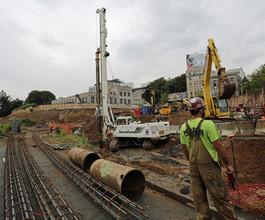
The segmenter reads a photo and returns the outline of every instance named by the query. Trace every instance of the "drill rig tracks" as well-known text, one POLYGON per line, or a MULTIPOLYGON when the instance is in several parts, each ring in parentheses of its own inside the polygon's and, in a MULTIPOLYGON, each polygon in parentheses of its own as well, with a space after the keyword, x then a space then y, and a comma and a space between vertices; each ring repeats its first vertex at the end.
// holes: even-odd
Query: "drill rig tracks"
MULTIPOLYGON (((51 220, 60 219, 82 219, 82 216, 71 209, 67 203, 35 161, 26 146, 23 138, 19 138, 18 143, 19 152, 22 162, 40 209, 40 214, 42 219, 53 219, 51 220)), ((7 144, 5 172, 5 185, 4 189, 5 195, 5 219, 37 219, 32 207, 20 170, 13 137, 9 137, 7 144)))
POLYGON ((70 178, 96 203, 115 219, 145 219, 149 217, 144 213, 144 209, 124 196, 116 192, 110 188, 106 186, 100 182, 94 179, 88 174, 60 155, 52 150, 49 146, 41 141, 40 138, 35 135, 33 137, 36 143, 53 162, 70 178))

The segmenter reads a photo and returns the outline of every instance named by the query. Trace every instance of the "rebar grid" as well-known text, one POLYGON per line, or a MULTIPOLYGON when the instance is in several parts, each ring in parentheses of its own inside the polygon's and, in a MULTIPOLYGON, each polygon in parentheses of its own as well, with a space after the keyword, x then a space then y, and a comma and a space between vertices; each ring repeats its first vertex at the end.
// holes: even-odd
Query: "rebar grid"
POLYGON ((72 210, 72 209, 67 203, 63 197, 58 191, 46 175, 39 166, 31 154, 26 146, 25 141, 21 136, 18 140, 18 148, 21 159, 27 175, 35 195, 42 213, 42 217, 45 219, 49 219, 53 220, 58 219, 68 220, 75 219, 82 219, 82 215, 72 210))
POLYGON ((68 160, 64 158, 56 152, 51 149, 48 145, 42 142, 38 136, 34 135, 33 138, 38 146, 42 149, 51 160, 70 178, 95 202, 114 218, 117 219, 146 219, 150 217, 144 213, 144 209, 124 196, 116 192, 110 188, 106 186, 100 182, 94 179, 87 173, 82 170, 68 160))
POLYGON ((19 166, 14 143, 14 137, 10 136, 7 141, 7 145, 5 157, 4 180, 4 215, 6 220, 27 219, 36 219, 34 213, 25 184, 23 180, 21 171, 19 166))

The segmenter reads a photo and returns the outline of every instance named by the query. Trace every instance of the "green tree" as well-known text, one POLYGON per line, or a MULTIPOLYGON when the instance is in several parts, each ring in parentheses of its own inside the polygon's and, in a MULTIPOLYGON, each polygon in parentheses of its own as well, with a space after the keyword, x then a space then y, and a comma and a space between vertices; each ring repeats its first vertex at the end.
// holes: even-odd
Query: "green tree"
POLYGON ((265 67, 261 69, 255 73, 252 73, 250 76, 250 85, 246 84, 247 90, 248 88, 249 93, 257 93, 262 91, 262 86, 264 89, 265 85, 265 67))
POLYGON ((6 92, 5 93, 3 89, 0 93, 0 117, 3 117, 9 115, 11 112, 10 108, 11 106, 11 100, 10 96, 7 95, 6 92))
POLYGON ((163 78, 165 77, 161 77, 161 78, 155 80, 148 85, 146 90, 142 97, 147 101, 150 103, 151 99, 151 91, 153 90, 155 93, 155 103, 156 105, 159 101, 162 95, 166 90, 165 86, 167 81, 167 80, 163 78))
POLYGON ((160 99, 158 103, 160 105, 164 103, 167 103, 168 101, 168 93, 163 93, 163 94, 160 99))
POLYGON ((12 112, 13 109, 15 109, 23 105, 24 101, 23 103, 23 100, 21 100, 17 98, 18 99, 12 100, 10 104, 12 105, 10 107, 12 112))
POLYGON ((39 105, 47 104, 51 104, 51 101, 56 99, 55 95, 49 91, 42 91, 32 90, 28 95, 27 99, 25 101, 26 104, 31 104, 35 103, 39 105))
POLYGON ((183 92, 187 91, 186 80, 186 75, 185 73, 172 79, 168 80, 165 86, 166 90, 168 94, 170 93, 183 92))
POLYGON ((182 74, 182 75, 176 77, 172 79, 167 80, 162 77, 157 79, 153 81, 148 85, 146 90, 142 97, 148 102, 150 103, 151 97, 151 93, 152 89, 155 93, 155 104, 162 103, 166 103, 168 100, 168 94, 170 93, 183 92, 187 91, 186 82, 186 74, 182 74), (162 97, 163 95, 163 99, 162 97))

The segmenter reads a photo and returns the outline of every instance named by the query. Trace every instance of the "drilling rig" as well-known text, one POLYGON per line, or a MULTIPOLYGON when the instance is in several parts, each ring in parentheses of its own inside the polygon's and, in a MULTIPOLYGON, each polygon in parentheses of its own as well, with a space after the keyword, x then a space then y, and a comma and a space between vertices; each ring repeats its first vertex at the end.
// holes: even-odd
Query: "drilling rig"
POLYGON ((120 147, 141 146, 147 150, 151 150, 158 141, 166 139, 176 131, 171 131, 169 122, 136 123, 130 116, 119 116, 115 121, 110 107, 108 104, 108 93, 107 74, 107 70, 106 65, 109 54, 106 50, 106 40, 107 36, 106 21, 106 8, 101 9, 97 9, 97 13, 99 14, 100 40, 100 46, 96 52, 97 82, 97 102, 98 106, 96 111, 99 119, 99 123, 101 130, 103 141, 106 141, 109 133, 111 137, 109 147, 111 151, 117 151, 120 147), (100 70, 101 74, 98 74, 100 70))

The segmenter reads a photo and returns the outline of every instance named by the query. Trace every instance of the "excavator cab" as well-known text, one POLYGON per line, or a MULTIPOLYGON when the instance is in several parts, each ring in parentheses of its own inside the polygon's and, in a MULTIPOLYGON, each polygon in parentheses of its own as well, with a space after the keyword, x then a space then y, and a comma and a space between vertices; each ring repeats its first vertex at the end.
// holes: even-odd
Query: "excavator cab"
POLYGON ((217 102, 217 108, 215 109, 219 109, 219 112, 222 113, 229 112, 227 100, 225 99, 218 99, 217 102))

